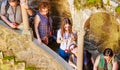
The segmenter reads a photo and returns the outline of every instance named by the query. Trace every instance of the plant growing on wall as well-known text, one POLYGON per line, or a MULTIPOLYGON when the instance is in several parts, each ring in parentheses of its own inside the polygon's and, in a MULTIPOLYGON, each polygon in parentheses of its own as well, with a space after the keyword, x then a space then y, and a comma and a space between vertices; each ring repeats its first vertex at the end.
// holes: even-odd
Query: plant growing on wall
POLYGON ((74 0, 74 5, 77 10, 80 10, 80 8, 89 7, 103 7, 103 1, 101 0, 74 0))
POLYGON ((115 12, 120 15, 120 5, 115 8, 115 12))

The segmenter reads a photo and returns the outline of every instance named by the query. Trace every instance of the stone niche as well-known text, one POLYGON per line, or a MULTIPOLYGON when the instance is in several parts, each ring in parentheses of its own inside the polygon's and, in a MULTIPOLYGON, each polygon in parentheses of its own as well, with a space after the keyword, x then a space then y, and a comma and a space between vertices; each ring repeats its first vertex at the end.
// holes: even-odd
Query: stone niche
MULTIPOLYGON (((50 15, 52 17, 53 21, 53 29, 58 30, 60 26, 61 22, 61 20, 63 17, 67 17, 70 18, 71 16, 69 8, 69 4, 68 4, 67 0, 47 0, 49 1, 51 6, 50 15)), ((45 1, 43 0, 28 0, 30 5, 31 6, 36 9, 38 8, 38 5, 40 1, 45 1)))
POLYGON ((106 48, 112 48, 114 52, 119 52, 120 48, 119 45, 120 47, 120 33, 119 29, 120 31, 120 26, 118 22, 117 21, 114 16, 108 13, 102 12, 97 12, 99 13, 95 13, 91 15, 87 21, 86 20, 85 26, 87 33, 85 37, 87 39, 84 39, 92 43, 101 51, 106 48))

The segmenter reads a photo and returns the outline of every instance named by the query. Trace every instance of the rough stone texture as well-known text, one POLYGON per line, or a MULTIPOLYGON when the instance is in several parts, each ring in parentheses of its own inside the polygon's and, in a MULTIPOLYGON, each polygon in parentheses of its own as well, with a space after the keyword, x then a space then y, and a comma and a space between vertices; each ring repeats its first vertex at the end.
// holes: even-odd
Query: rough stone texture
MULTIPOLYGON (((30 42, 29 43, 29 39, 28 41, 25 36, 20 36, 16 33, 12 33, 11 31, 5 29, 1 26, 0 27, 2 27, 1 29, 4 29, 2 30, 0 32, 0 41, 1 39, 0 44, 1 42, 0 46, 3 46, 1 47, 0 48, 1 51, 2 49, 5 53, 5 56, 10 55, 15 55, 17 58, 17 60, 21 60, 21 57, 23 57, 22 60, 25 60, 27 63, 27 65, 32 66, 34 66, 41 70, 43 69, 44 70, 64 70, 64 68, 62 68, 62 66, 57 63, 52 57, 47 54, 42 50, 37 50, 40 48, 37 48, 35 44, 30 42), (39 53, 36 53, 37 52, 39 53)), ((51 8, 50 16, 51 15, 53 19, 53 26, 55 26, 54 28, 56 31, 54 32, 58 32, 57 31, 57 28, 58 30, 61 23, 61 18, 66 17, 70 17, 70 11, 69 13, 68 3, 65 3, 68 1, 64 0, 50 0, 51 8)), ((28 3, 36 9, 38 6, 39 1, 42 1, 40 0, 28 0, 28 3)), ((60 46, 56 46, 58 50, 58 48, 60 46)))
MULTIPOLYGON (((116 53, 120 54, 119 50, 120 50, 119 46, 120 46, 119 42, 120 38, 119 39, 120 35, 119 37, 120 34, 119 29, 120 29, 119 24, 120 22, 118 21, 119 19, 120 18, 116 17, 115 8, 118 4, 117 4, 112 1, 112 3, 110 3, 110 6, 106 6, 106 4, 104 8, 99 8, 92 6, 94 7, 90 7, 76 8, 75 4, 74 6, 74 1, 76 0, 69 0, 68 1, 70 5, 70 10, 73 21, 73 29, 78 32, 78 51, 79 49, 78 57, 82 57, 83 55, 83 48, 88 48, 87 49, 93 54, 93 57, 96 57, 96 54, 97 56, 100 49, 100 52, 104 50, 104 48, 108 48, 108 47, 113 49, 113 51, 118 52, 116 53), (85 36, 84 40, 83 38, 84 34, 85 32, 83 31, 88 29, 84 28, 85 27, 85 23, 91 23, 87 25, 90 26, 90 32, 88 34, 86 33, 85 35, 88 35, 88 37, 85 36), (94 38, 89 36, 90 34, 95 34, 93 33, 97 33, 94 37, 98 37, 97 36, 98 33, 98 36, 100 33, 100 37, 98 40, 94 39, 93 40, 93 41, 88 39, 90 38, 94 38), (104 39, 101 43, 100 40, 101 38, 105 38, 107 39, 104 39), (97 14, 95 13, 100 14, 96 16, 99 16, 97 17, 93 17, 94 14, 94 16, 97 14), (101 18, 100 13, 97 12, 101 12, 103 17, 102 16, 101 18), (109 16, 106 16, 105 17, 104 13, 107 13, 105 14, 109 16), (91 15, 94 19, 91 20, 91 15), (83 46, 83 41, 84 43, 85 44, 84 47, 83 46), (98 43, 96 45, 96 41, 100 43, 98 43), (101 46, 99 49, 98 46, 101 46), (110 30, 109 32, 106 30, 110 30), (103 33, 106 35, 104 35, 103 37, 103 35, 103 33), (114 28, 114 29, 112 28, 113 26, 114 28), (100 30, 101 32, 98 31, 100 30), (85 46, 86 45, 87 43, 87 46, 85 46), (78 10, 79 9, 81 10, 78 10), (110 14, 112 15, 109 15, 110 14), (98 48, 95 48, 96 47, 98 48)), ((77 65, 80 65, 77 67, 81 69, 78 70, 82 70, 81 67, 82 69, 82 64, 79 63, 82 62, 83 59, 82 58, 78 58, 77 61, 78 61, 77 65)), ((80 7, 78 4, 77 7, 80 7)), ((78 1, 80 0, 77 0, 78 1)))
POLYGON ((119 24, 114 17, 115 16, 111 16, 113 15, 106 13, 101 13, 103 12, 99 13, 96 13, 92 15, 86 24, 88 23, 89 25, 90 23, 89 28, 88 35, 88 39, 89 41, 95 43, 93 44, 97 44, 95 45, 100 49, 111 48, 114 50, 112 51, 119 52, 120 48, 119 45, 120 47, 119 42, 120 38, 118 37, 120 37, 119 33, 119 29, 120 25, 119 24))
MULTIPOLYGON (((75 10, 75 8, 73 2, 74 0, 50 0, 51 8, 50 16, 51 15, 53 19, 53 26, 55 26, 54 29, 58 29, 61 22, 61 18, 66 17, 64 16, 71 17, 72 17, 73 21, 73 29, 76 31, 85 31, 81 29, 84 28, 84 24, 86 23, 90 23, 92 25, 88 25, 90 26, 90 32, 92 33, 87 36, 90 38, 96 39, 93 41, 98 42, 97 47, 98 45, 104 47, 104 48, 109 46, 110 48, 112 45, 113 50, 119 50, 119 47, 116 47, 120 45, 119 41, 120 39, 118 33, 118 32, 120 28, 117 23, 119 23, 114 19, 118 19, 118 20, 120 19, 113 16, 112 15, 114 15, 113 11, 112 11, 108 8, 113 8, 111 7, 105 7, 109 9, 103 10, 97 9, 93 7, 94 8, 87 8, 79 10, 80 11, 75 10), (104 42, 101 42, 101 39, 105 36, 106 41, 105 42, 103 38, 102 40, 104 42), (93 21, 95 20, 99 21, 100 18, 102 20, 99 22, 93 21), (104 12, 107 14, 101 13, 95 13, 98 12, 104 12), (91 34, 93 34, 96 36, 92 37, 91 37, 91 34), (108 21, 108 19, 109 19, 113 22, 108 21), (115 28, 116 29, 111 28, 111 26, 115 28), (110 40, 113 38, 114 38, 114 40, 110 40), (103 43, 100 45, 98 44, 100 43, 103 43), (100 25, 95 25, 95 24, 99 24, 100 25), (69 2, 70 6, 68 5, 69 2), (101 17, 99 17, 96 16, 100 16, 101 17), (98 17, 97 18, 96 18, 94 17, 98 17), (115 46, 116 48, 113 47, 115 46), (68 1, 68 3, 66 2, 68 1), (109 14, 113 14, 111 15, 109 14), (107 18, 108 16, 109 18, 107 18), (118 31, 117 29, 118 27, 118 31), (99 33, 100 31, 100 35, 99 33), (100 24, 101 23, 103 24, 100 24), (96 30, 97 29, 99 30, 96 30)), ((49 61, 50 63, 52 60, 53 59, 49 60, 43 58, 48 58, 50 58, 42 54, 46 52, 39 50, 37 51, 39 52, 43 52, 43 53, 38 54, 33 51, 28 51, 30 50, 34 50, 36 51, 38 49, 33 48, 33 44, 35 46, 37 46, 32 43, 29 43, 26 39, 25 37, 21 39, 21 35, 20 38, 18 34, 12 34, 8 33, 8 29, 7 31, 3 30, 1 30, 0 33, 0 42, 2 47, 0 47, 1 51, 3 48, 6 53, 6 55, 9 54, 13 55, 15 53, 19 60, 22 57, 24 57, 23 60, 27 60, 27 63, 34 66, 42 65, 39 67, 45 66, 43 65, 48 65, 49 68, 49 61), (37 60, 32 57, 38 58, 36 57, 38 56, 42 57, 42 58, 37 60), (27 56, 31 54, 35 54, 33 56, 29 56, 29 59, 27 56), (41 61, 44 63, 39 63, 36 61, 41 61), (33 61, 37 62, 38 63, 33 63, 33 61), (12 40, 7 40, 10 38, 12 40), (25 55, 21 55, 24 53, 25 53, 25 55), (27 41, 25 42, 24 42, 25 40, 27 41), (7 52, 9 51, 10 53, 7 52), (48 64, 46 64, 47 62, 48 64), (26 47, 23 47, 24 46, 26 47), (45 60, 42 60, 43 59, 45 60), (31 62, 28 62, 29 61, 31 62)), ((35 1, 42 1, 40 0, 29 0, 29 3, 36 8, 37 8, 38 4, 39 3, 35 1)), ((51 65, 53 64, 50 64, 51 68, 52 67, 51 65)), ((53 65, 54 67, 54 64, 53 65)), ((47 67, 46 68, 47 70, 47 67)))
POLYGON ((0 49, 1 50, 6 53, 4 53, 5 56, 10 55, 8 56, 13 55, 15 55, 16 59, 16 60, 21 61, 26 61, 26 64, 30 66, 33 66, 37 68, 43 68, 41 69, 40 70, 44 69, 47 70, 64 70, 64 68, 53 58, 43 50, 38 47, 32 42, 28 40, 27 40, 25 36, 22 36, 11 30, 4 27, 0 25, 0 49))

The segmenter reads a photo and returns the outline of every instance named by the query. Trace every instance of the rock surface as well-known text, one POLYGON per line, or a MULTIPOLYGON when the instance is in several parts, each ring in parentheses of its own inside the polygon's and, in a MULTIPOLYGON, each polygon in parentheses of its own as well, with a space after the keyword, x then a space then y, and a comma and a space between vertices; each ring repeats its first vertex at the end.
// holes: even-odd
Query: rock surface
MULTIPOLYGON (((1 50, 3 51, 5 56, 13 56, 13 55, 15 56, 17 61, 26 61, 26 64, 30 66, 33 66, 34 67, 43 69, 48 70, 64 70, 64 68, 52 57, 43 50, 38 47, 31 41, 27 40, 25 36, 22 36, 15 32, 0 25, 0 49, 1 50)), ((46 47, 45 45, 44 47, 46 47)))

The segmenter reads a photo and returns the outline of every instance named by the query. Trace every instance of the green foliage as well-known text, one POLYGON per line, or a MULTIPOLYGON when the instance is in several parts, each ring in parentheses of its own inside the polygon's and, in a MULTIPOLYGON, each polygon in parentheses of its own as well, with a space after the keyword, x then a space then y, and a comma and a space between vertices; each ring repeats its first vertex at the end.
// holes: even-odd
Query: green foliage
POLYGON ((81 8, 80 4, 80 0, 74 0, 74 5, 77 10, 80 10, 80 6, 81 8))
POLYGON ((28 67, 26 68, 24 69, 26 70, 35 70, 35 67, 28 67))
POLYGON ((97 0, 87 0, 87 4, 94 4, 96 1, 97 0))
POLYGON ((84 4, 82 4, 81 0, 74 0, 74 5, 77 10, 80 10, 80 8, 85 7, 92 7, 90 6, 102 7, 103 3, 103 1, 101 0, 86 0, 86 3, 84 4))
POLYGON ((117 14, 120 14, 120 5, 116 7, 115 10, 117 14))
POLYGON ((15 64, 16 65, 20 63, 25 63, 25 61, 15 61, 14 65, 15 64))
POLYGON ((2 59, 6 60, 11 60, 15 58, 15 56, 7 56, 2 59))
POLYGON ((87 0, 86 4, 88 5, 93 4, 101 4, 102 5, 103 4, 102 0, 87 0))

